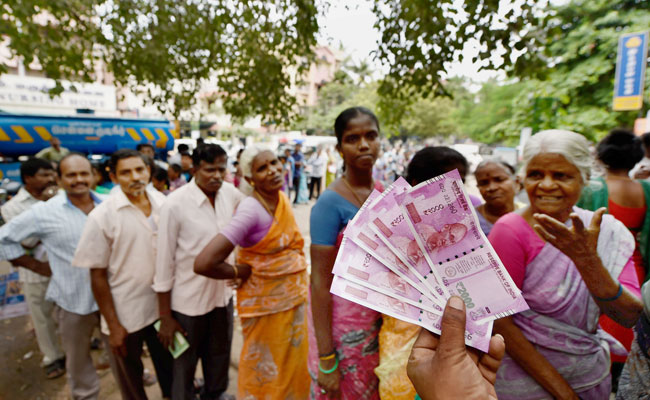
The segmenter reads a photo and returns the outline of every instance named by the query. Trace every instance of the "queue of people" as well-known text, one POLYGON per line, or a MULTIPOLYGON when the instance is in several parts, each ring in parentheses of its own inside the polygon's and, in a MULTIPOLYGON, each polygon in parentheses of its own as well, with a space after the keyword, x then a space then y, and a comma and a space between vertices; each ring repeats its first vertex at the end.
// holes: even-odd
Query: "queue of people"
POLYGON ((31 157, 21 167, 24 188, 0 210, 7 223, 0 228, 0 257, 19 267, 47 377, 54 378, 66 372, 73 399, 98 399, 100 383, 89 352, 93 330, 99 329, 109 354, 109 364, 123 399, 146 399, 142 358, 145 343, 164 399, 195 399, 195 373, 200 360, 204 379, 199 395, 203 399, 226 399, 235 313, 240 319, 244 339, 238 366, 237 399, 385 399, 490 398, 514 399, 571 398, 608 399, 613 388, 620 398, 636 398, 650 389, 648 350, 650 331, 650 288, 646 284, 650 227, 648 183, 630 178, 630 171, 644 156, 642 141, 628 131, 614 130, 597 145, 597 159, 605 166, 606 176, 595 180, 589 175, 593 160, 588 140, 575 132, 556 130, 538 132, 525 145, 519 170, 499 160, 481 162, 473 171, 461 153, 444 146, 426 147, 412 154, 391 148, 391 160, 404 157, 403 176, 413 186, 456 168, 463 179, 473 172, 481 198, 470 196, 482 228, 531 309, 496 321, 489 351, 483 355, 464 346, 465 309, 462 300, 452 297, 443 313, 442 337, 330 294, 332 270, 345 228, 373 190, 385 189, 375 167, 382 154, 380 122, 373 112, 360 106, 343 110, 334 123, 337 153, 344 165, 338 179, 330 175, 331 156, 319 148, 308 160, 298 146, 279 155, 262 145, 251 145, 238 155, 235 185, 230 183, 227 153, 216 144, 202 144, 191 153, 184 151, 163 175, 148 153, 149 147, 114 152, 109 163, 109 178, 117 186, 104 196, 92 190, 103 182, 85 156, 69 152, 59 159, 56 172, 50 162, 31 157), (317 199, 310 216, 310 271, 292 204, 300 201, 300 186, 306 191, 305 168, 312 167, 310 194, 317 199), (189 344, 185 352, 171 356, 179 334, 189 344), (523 187, 529 204, 514 200, 523 187), (321 194, 323 180, 330 182, 321 194))

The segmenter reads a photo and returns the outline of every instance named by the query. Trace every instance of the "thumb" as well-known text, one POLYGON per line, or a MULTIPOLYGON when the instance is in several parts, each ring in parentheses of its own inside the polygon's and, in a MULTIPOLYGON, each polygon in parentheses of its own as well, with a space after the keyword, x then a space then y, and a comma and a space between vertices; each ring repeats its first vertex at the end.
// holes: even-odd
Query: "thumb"
POLYGON ((606 212, 608 208, 602 207, 595 211, 590 224, 591 229, 597 230, 599 231, 603 216, 606 212))
POLYGON ((466 320, 465 305, 462 299, 456 296, 452 296, 448 301, 442 318, 440 339, 438 349, 439 354, 444 357, 450 357, 465 354, 465 326, 466 320))

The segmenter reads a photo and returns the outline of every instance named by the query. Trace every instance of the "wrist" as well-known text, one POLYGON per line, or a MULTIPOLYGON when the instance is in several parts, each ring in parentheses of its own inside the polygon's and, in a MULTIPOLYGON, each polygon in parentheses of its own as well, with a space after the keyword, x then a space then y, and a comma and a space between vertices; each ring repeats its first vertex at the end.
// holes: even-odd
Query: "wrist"
POLYGON ((336 357, 326 360, 319 359, 319 364, 322 368, 326 369, 330 369, 338 362, 337 357, 336 357))
POLYGON ((324 360, 328 360, 335 357, 337 355, 336 350, 331 350, 331 351, 324 353, 319 353, 319 359, 324 360))
POLYGON ((600 258, 597 253, 593 252, 579 252, 575 257, 574 263, 579 270, 592 270, 598 267, 602 267, 602 262, 600 258))
POLYGON ((599 290, 598 293, 591 293, 595 300, 603 302, 611 302, 616 300, 622 296, 623 292, 623 288, 621 282, 614 282, 614 285, 604 285, 608 287, 602 290, 599 290))
POLYGON ((111 334, 115 333, 124 329, 120 323, 116 321, 114 322, 108 322, 107 320, 107 326, 108 324, 109 331, 111 334))
POLYGON ((162 321, 164 319, 168 319, 172 318, 171 311, 172 310, 161 310, 159 313, 159 317, 162 321))
POLYGON ((333 373, 338 369, 339 363, 338 357, 335 356, 335 357, 331 359, 326 361, 322 360, 319 360, 318 365, 320 373, 322 373, 326 375, 332 374, 333 373))

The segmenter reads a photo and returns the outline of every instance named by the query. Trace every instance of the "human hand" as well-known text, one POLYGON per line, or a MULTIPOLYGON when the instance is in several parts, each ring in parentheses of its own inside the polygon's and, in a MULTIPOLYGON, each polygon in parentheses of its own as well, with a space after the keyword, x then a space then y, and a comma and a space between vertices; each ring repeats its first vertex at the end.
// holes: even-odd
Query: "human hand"
POLYGON ((650 177, 650 169, 649 169, 645 167, 641 167, 634 175, 634 178, 637 179, 646 179, 650 177))
POLYGON ((38 274, 48 277, 51 277, 52 273, 49 263, 48 261, 43 262, 35 260, 34 267, 36 267, 32 270, 38 274))
POLYGON ((177 331, 186 336, 186 333, 179 323, 170 315, 168 314, 160 317, 161 322, 160 327, 158 334, 158 338, 162 345, 166 349, 173 345, 174 340, 174 336, 177 331))
POLYGON ((58 190, 59 189, 57 185, 50 185, 42 192, 40 200, 45 201, 46 201, 53 197, 57 194, 58 190))
MULTIPOLYGON (((226 285, 230 288, 235 290, 240 288, 247 280, 250 276, 252 271, 252 266, 245 264, 237 264, 236 266, 237 274, 237 278, 231 279, 226 280, 226 285)), ((233 272, 235 269, 233 267, 233 272)))
POLYGON ((126 343, 126 337, 128 336, 128 332, 126 330, 121 324, 117 323, 116 325, 109 328, 110 333, 109 338, 109 344, 113 353, 124 358, 127 354, 126 343))
POLYGON ((48 277, 52 275, 51 269, 48 261, 40 261, 32 256, 24 254, 17 258, 9 260, 13 265, 21 266, 34 272, 41 275, 48 277))
POLYGON ((235 290, 240 288, 242 284, 241 280, 239 279, 230 279, 225 281, 227 287, 228 287, 235 290))
POLYGON ((488 353, 483 353, 478 350, 465 347, 465 328, 466 318, 465 305, 461 298, 453 295, 447 303, 442 319, 441 336, 436 335, 422 328, 413 348, 407 366, 407 373, 417 392, 423 400, 452 399, 497 399, 494 387, 497 371, 505 352, 505 343, 503 337, 496 335, 491 338, 488 353))
MULTIPOLYGON (((333 399, 339 399, 341 395, 340 390, 340 384, 341 374, 338 368, 328 375, 318 370, 317 382, 320 389, 319 389, 322 395, 327 394, 327 397, 333 399)), ((334 367, 336 359, 324 361, 319 361, 324 369, 328 370, 334 367)))
POLYGON ((571 212, 572 227, 568 227, 556 219, 544 214, 536 214, 532 216, 537 222, 534 228, 539 235, 545 240, 557 248, 571 259, 577 265, 580 261, 587 260, 597 254, 596 252, 601 223, 603 215, 607 210, 606 208, 599 208, 593 215, 589 228, 585 228, 584 224, 577 214, 571 212))

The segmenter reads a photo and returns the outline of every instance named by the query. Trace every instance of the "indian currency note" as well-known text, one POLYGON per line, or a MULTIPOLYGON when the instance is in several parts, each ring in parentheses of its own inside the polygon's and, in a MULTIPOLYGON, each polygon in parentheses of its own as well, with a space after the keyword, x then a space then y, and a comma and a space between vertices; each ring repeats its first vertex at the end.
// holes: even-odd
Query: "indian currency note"
POLYGON ((423 309, 442 316, 443 308, 422 294, 420 290, 414 287, 401 277, 381 263, 370 254, 345 237, 342 242, 333 269, 334 274, 356 283, 423 309))
MULTIPOLYGON (((444 300, 437 297, 433 288, 424 284, 424 279, 419 279, 415 271, 408 268, 406 264, 389 249, 369 227, 370 216, 368 209, 384 195, 377 191, 373 191, 367 200, 348 225, 344 232, 344 236, 348 238, 356 244, 362 249, 370 254, 381 263, 401 277, 412 286, 418 289, 422 293, 441 306, 445 304, 444 300)), ((392 184, 384 193, 389 192, 393 186, 392 184)))
MULTIPOLYGON (((345 279, 339 276, 335 276, 330 290, 331 293, 350 301, 364 306, 406 322, 418 325, 437 334, 441 333, 441 316, 421 309, 398 299, 384 294, 345 279)), ((474 347, 482 351, 487 352, 492 331, 492 322, 481 324, 474 324, 469 321, 465 333, 465 341, 467 345, 474 347)))
POLYGON ((411 187, 403 178, 399 178, 369 206, 369 227, 373 234, 372 236, 378 238, 390 252, 398 263, 406 266, 418 280, 424 286, 435 295, 438 304, 444 306, 448 294, 443 288, 432 271, 417 243, 413 234, 406 222, 399 201, 411 187))
POLYGON ((480 228, 475 211, 469 202, 458 172, 455 170, 422 183, 408 190, 401 200, 401 207, 407 223, 432 271, 443 285, 443 289, 452 295, 460 296, 465 301, 469 318, 478 323, 490 321, 523 311, 529 308, 520 292, 480 228))

